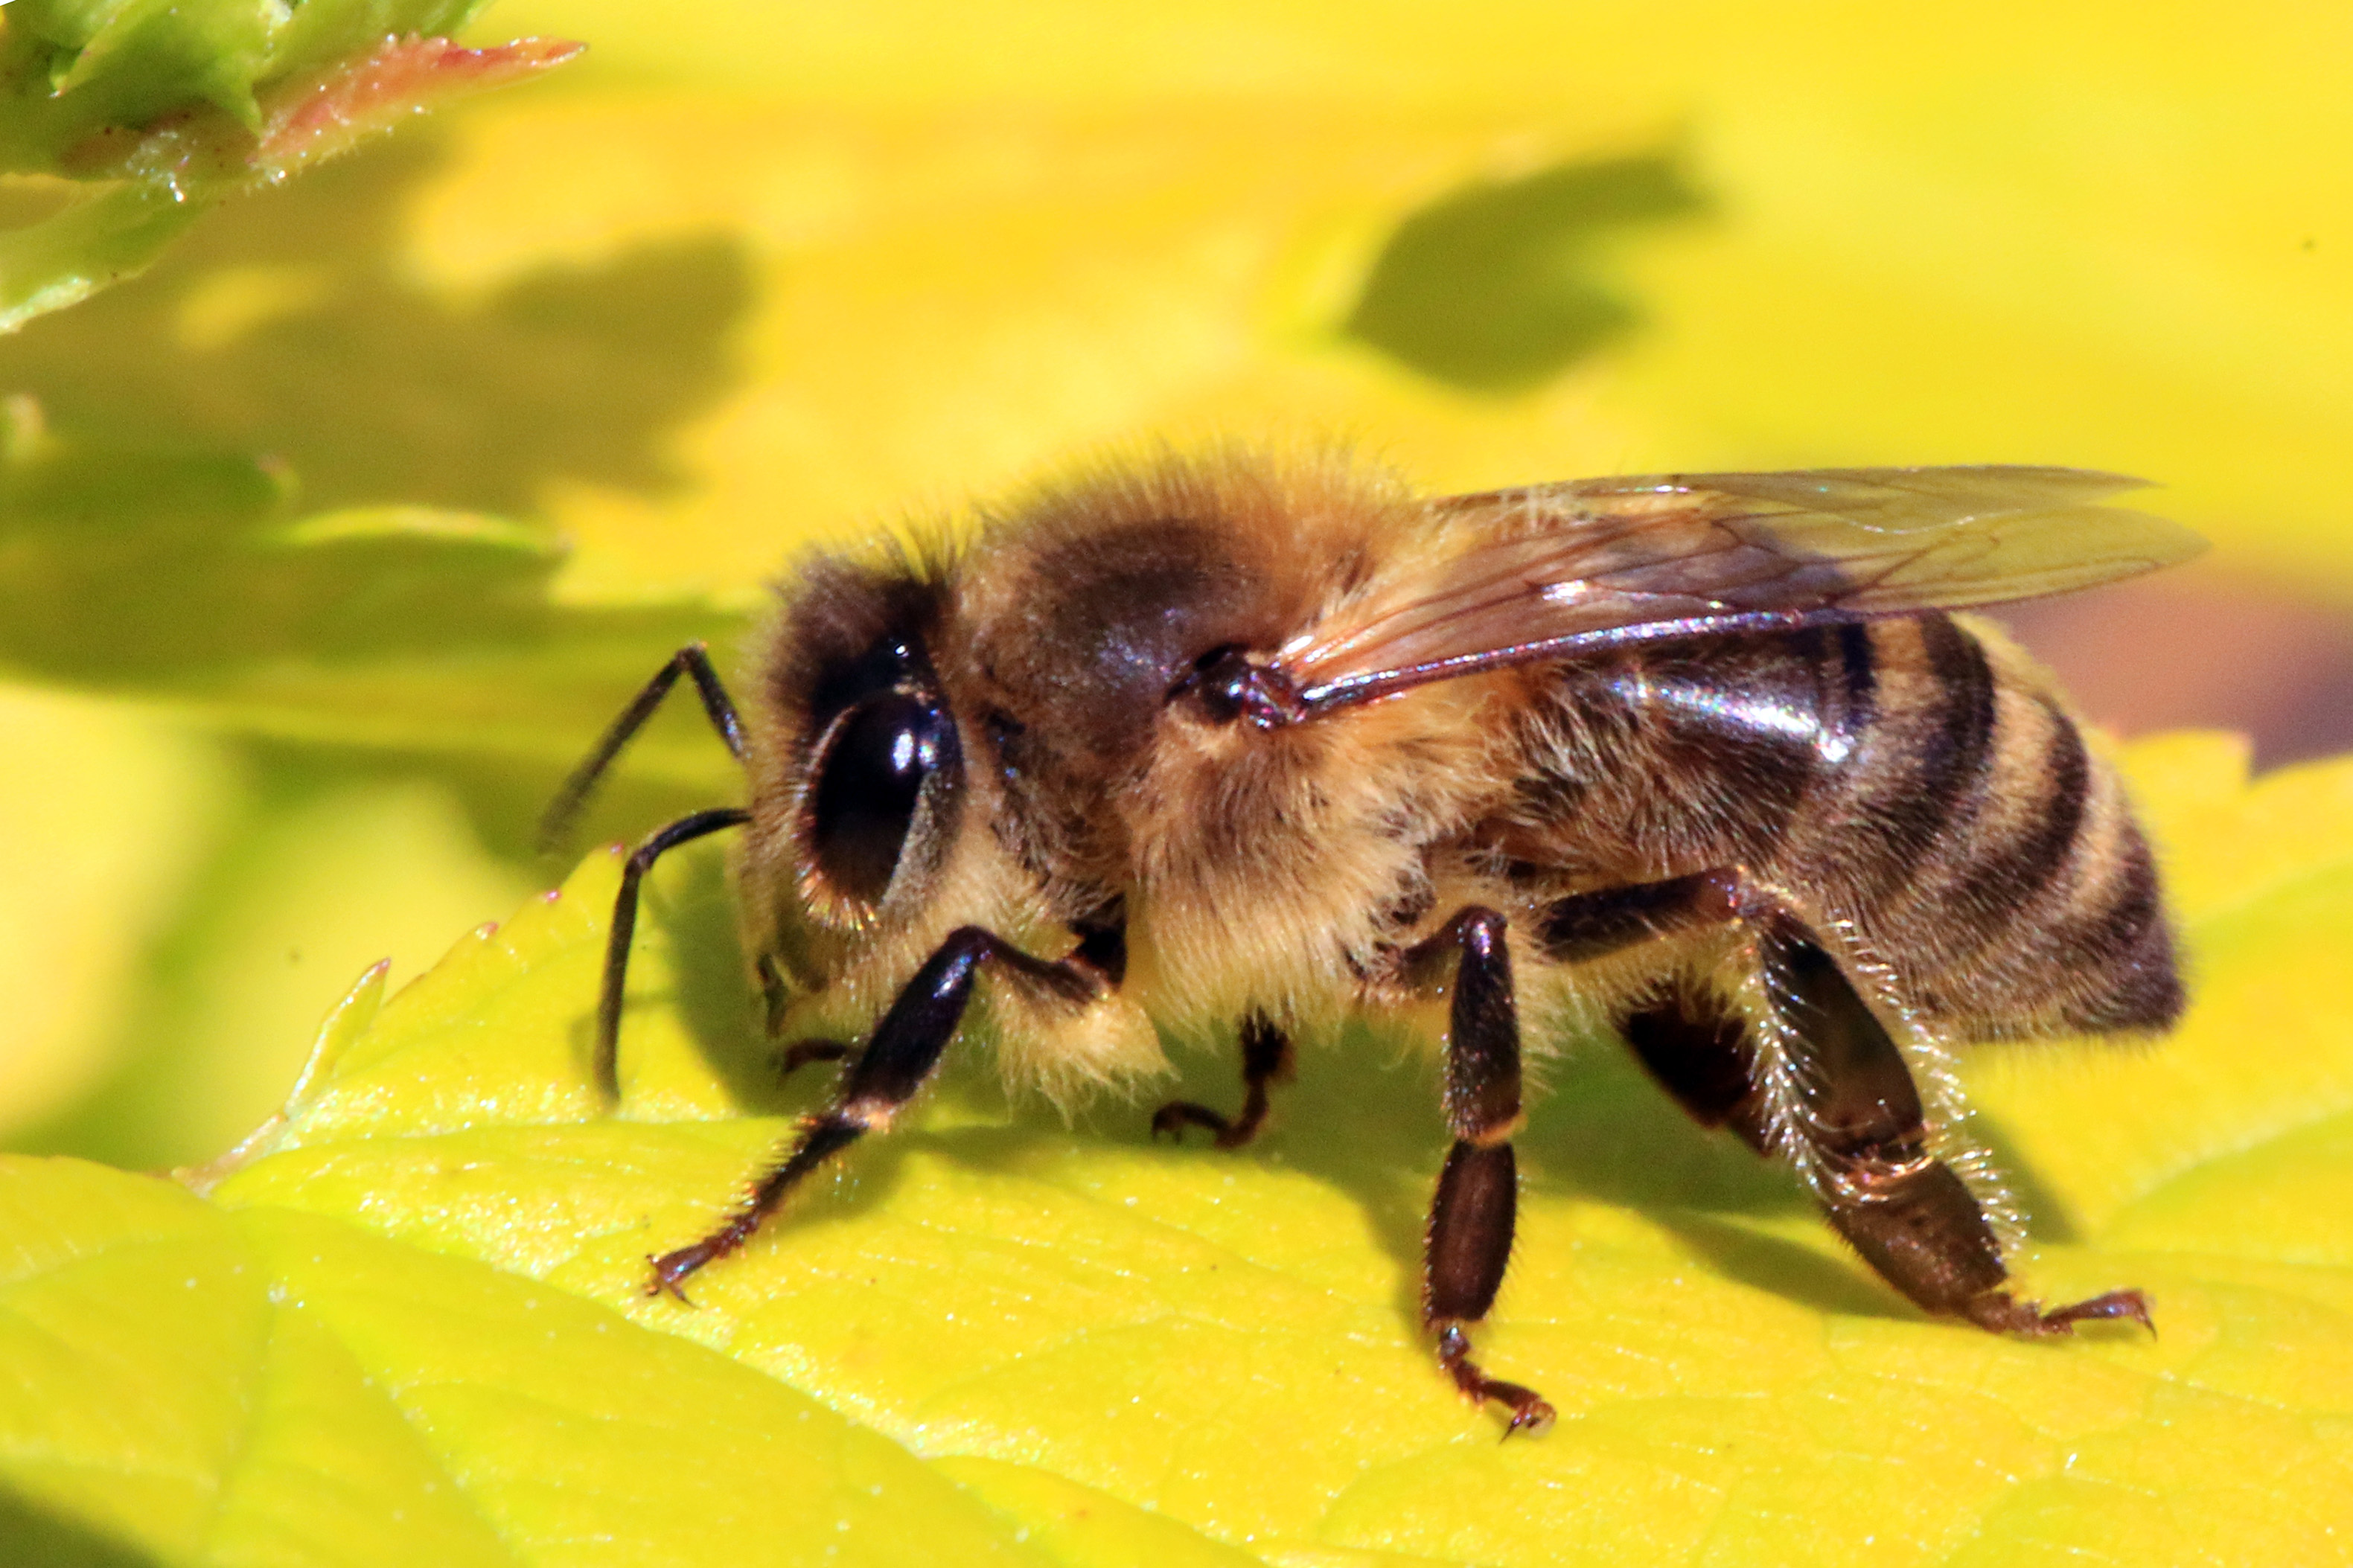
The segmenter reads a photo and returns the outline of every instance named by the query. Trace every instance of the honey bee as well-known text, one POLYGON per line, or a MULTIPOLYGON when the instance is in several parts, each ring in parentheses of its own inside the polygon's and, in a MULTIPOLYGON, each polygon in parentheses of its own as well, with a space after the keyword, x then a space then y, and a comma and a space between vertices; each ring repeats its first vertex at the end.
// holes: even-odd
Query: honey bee
POLYGON ((2202 544, 2175 523, 2103 503, 2139 481, 2055 467, 1891 468, 1599 479, 1429 500, 1337 454, 1280 459, 1235 448, 1104 468, 984 511, 961 536, 800 563, 785 579, 739 710, 700 645, 682 649, 621 714, 549 810, 557 831, 681 675, 749 775, 749 805, 696 812, 648 837, 626 863, 596 1011, 597 1073, 614 1095, 623 985, 641 878, 667 849, 738 826, 744 927, 790 1066, 843 1060, 839 1087, 710 1233, 649 1261, 657 1294, 736 1251, 807 1177, 900 1114, 959 1036, 991 1041, 1008 1077, 1058 1096, 1165 1069, 1162 1038, 1240 1034, 1240 1108, 1164 1104, 1151 1130, 1248 1144, 1302 1043, 1362 1016, 1438 1037, 1450 1147, 1429 1215, 1420 1316, 1440 1367, 1467 1398, 1499 1404, 1513 1433, 1542 1431, 1553 1407, 1472 1361, 1470 1331, 1492 1308, 1512 1245, 1525 1014, 1538 1040, 1614 1034, 1690 1115, 1799 1170, 1831 1225, 1883 1279, 1921 1309, 2003 1333, 2055 1334, 2089 1319, 2151 1320, 2143 1293, 2127 1288, 2047 1310, 2009 1289, 2007 1202, 1963 1122, 1947 1051, 1962 1041, 2163 1030, 2184 1003, 2155 868, 2113 771, 2089 750, 2052 679, 1989 626, 1946 612, 2087 587, 2184 559, 2202 544))

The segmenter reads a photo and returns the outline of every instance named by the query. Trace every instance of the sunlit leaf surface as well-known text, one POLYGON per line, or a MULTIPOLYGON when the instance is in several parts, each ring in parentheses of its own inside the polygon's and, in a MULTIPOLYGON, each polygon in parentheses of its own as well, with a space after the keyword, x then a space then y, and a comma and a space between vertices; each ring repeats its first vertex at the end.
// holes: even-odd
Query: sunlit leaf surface
MULTIPOLYGON (((1138 1107, 1103 1107, 1077 1129, 1000 1101, 983 1064, 965 1063, 911 1130, 855 1152, 849 1174, 695 1281, 693 1308, 645 1295, 646 1258, 707 1226, 820 1087, 770 1080, 708 859, 667 881, 633 984, 620 1113, 601 1114, 586 1074, 586 1017, 617 865, 605 854, 390 998, 373 972, 329 1022, 285 1116, 188 1190, 67 1161, 7 1165, 0 1469, 39 1529, 156 1561, 244 1562, 297 1542, 314 1562, 677 1562, 723 1538, 735 1562, 2064 1563, 2090 1552, 2132 1562, 2339 1563, 2353 1451, 2353 1016, 2316 974, 2353 934, 2353 762, 2297 768, 2249 786, 2232 742, 2184 736, 2137 748, 2131 767, 2172 865, 2200 999, 2162 1047, 2019 1048, 1973 1062, 1989 1134, 2040 1214, 2029 1285, 2059 1297, 2130 1282, 2152 1293, 2160 1327, 2022 1344, 1916 1316, 1839 1251, 1788 1178, 1685 1122, 1607 1045, 1580 1041, 1525 1137, 1528 1191, 1511 1281, 1484 1342, 1495 1366, 1541 1385, 1563 1412, 1548 1436, 1498 1445, 1496 1420, 1457 1401, 1412 1330, 1419 1215, 1442 1142, 1428 1073, 1345 1051, 1309 1058, 1274 1134, 1242 1155, 1150 1146, 1138 1107)), ((1195 1087, 1217 1094, 1230 1065, 1199 1063, 1195 1087)))

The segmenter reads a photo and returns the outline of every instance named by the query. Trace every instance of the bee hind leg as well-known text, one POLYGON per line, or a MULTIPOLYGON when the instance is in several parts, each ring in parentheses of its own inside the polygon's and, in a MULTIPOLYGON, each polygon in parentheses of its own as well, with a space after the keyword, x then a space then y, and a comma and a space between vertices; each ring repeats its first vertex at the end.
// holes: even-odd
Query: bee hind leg
MULTIPOLYGON (((1999 1238, 1976 1196, 1949 1164, 1928 1154, 1925 1110, 1902 1052, 1833 958, 1792 917, 1775 911, 1748 917, 1758 926, 1762 955, 1779 983, 1771 986, 1788 1059, 1779 1068, 1798 1088, 1800 1109, 1784 1136, 1807 1139, 1813 1161, 1824 1173, 1820 1194, 1828 1221, 1877 1274, 1926 1311, 1966 1320, 1992 1331, 2040 1335, 2069 1332, 2079 1321, 2126 1318, 2150 1325, 2147 1303, 2139 1290, 2121 1290, 2048 1310, 2012 1296, 1999 1238)), ((1687 986, 1625 1020, 1624 1036, 1638 1058, 1676 1100, 1704 1126, 1726 1126, 1760 1152, 1774 1148, 1765 1097, 1757 1086, 1756 1035, 1715 999, 1687 986)))
POLYGON ((1425 984, 1444 984, 1444 960, 1453 958, 1444 1108, 1454 1138, 1431 1206, 1425 1238, 1423 1326, 1435 1336, 1440 1363, 1466 1398, 1499 1402, 1511 1412, 1505 1435, 1542 1433, 1555 1422, 1555 1409, 1530 1388, 1491 1377, 1471 1360, 1467 1327, 1485 1318, 1499 1289, 1510 1254, 1516 1212, 1516 1167, 1511 1138, 1522 1121, 1519 1031, 1504 917, 1493 910, 1473 906, 1461 910, 1439 933, 1404 953, 1406 975, 1425 984))
POLYGON ((1270 1110, 1269 1084, 1289 1080, 1293 1071, 1293 1049, 1288 1035, 1261 1015, 1253 1013, 1245 1020, 1240 1033, 1246 1100, 1240 1112, 1232 1118, 1196 1102, 1179 1100, 1164 1103, 1150 1120, 1153 1137, 1165 1135, 1180 1139, 1185 1126, 1200 1126, 1212 1131, 1216 1148, 1235 1150, 1250 1142, 1259 1132, 1270 1110))

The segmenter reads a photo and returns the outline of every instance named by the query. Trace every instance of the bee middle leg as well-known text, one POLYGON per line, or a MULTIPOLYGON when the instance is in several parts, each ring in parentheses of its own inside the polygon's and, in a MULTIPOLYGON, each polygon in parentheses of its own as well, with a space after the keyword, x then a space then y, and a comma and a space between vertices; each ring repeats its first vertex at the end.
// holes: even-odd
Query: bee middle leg
POLYGON ((1926 1311, 1966 1319, 1992 1331, 2040 1335, 2068 1332, 2078 1321, 2126 1318, 2149 1325, 2147 1299, 2137 1290, 2118 1290, 2047 1310, 2012 1296, 1998 1237, 1977 1198, 1949 1164, 1928 1154, 1925 1110, 1900 1049, 1836 961, 1797 920, 1780 910, 1750 910, 1738 917, 1756 926, 1788 1058, 1781 1067, 1798 1089, 1798 1111, 1777 1134, 1758 1081, 1757 1039, 1750 1026, 1713 996, 1687 984, 1624 1020, 1621 1031, 1635 1055, 1676 1100, 1703 1125, 1726 1127, 1762 1153, 1800 1138, 1824 1175, 1819 1196, 1829 1222, 1876 1273, 1926 1311))
POLYGON ((1530 1388, 1491 1377, 1470 1359, 1469 1326, 1485 1318, 1500 1288, 1511 1249, 1516 1210, 1516 1166, 1511 1138, 1522 1122, 1519 1034, 1504 918, 1493 910, 1473 905, 1460 911, 1435 935, 1404 952, 1403 971, 1409 982, 1445 984, 1444 963, 1453 959, 1443 1108, 1454 1138, 1432 1202, 1425 1238, 1423 1326, 1435 1336, 1440 1364, 1466 1397, 1496 1401, 1512 1412, 1506 1433, 1539 1434, 1553 1424, 1555 1409, 1530 1388))
POLYGON ((1196 1102, 1178 1100, 1161 1105, 1151 1119, 1151 1132, 1156 1138, 1164 1134, 1180 1139, 1186 1125, 1200 1126, 1213 1131, 1216 1148, 1235 1150, 1250 1142, 1261 1128, 1270 1108, 1269 1084, 1291 1079, 1293 1062, 1292 1045, 1287 1034, 1261 1015, 1253 1013, 1245 1020, 1240 1033, 1245 1091, 1244 1103, 1239 1114, 1232 1118, 1196 1102))

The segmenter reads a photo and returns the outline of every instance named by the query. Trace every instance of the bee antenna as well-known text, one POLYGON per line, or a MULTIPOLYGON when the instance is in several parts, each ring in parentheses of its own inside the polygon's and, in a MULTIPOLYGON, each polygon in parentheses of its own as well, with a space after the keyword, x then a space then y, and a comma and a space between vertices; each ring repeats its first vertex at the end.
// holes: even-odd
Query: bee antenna
POLYGON ((710 660, 706 643, 698 640, 680 649, 646 684, 607 728, 587 757, 566 777, 540 819, 536 846, 543 855, 561 850, 599 784, 622 750, 651 717, 682 673, 691 676, 712 727, 739 763, 745 758, 745 744, 738 711, 710 660))

